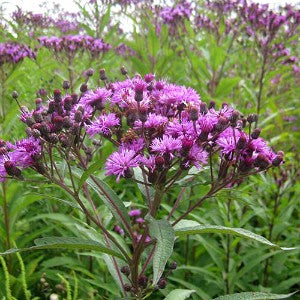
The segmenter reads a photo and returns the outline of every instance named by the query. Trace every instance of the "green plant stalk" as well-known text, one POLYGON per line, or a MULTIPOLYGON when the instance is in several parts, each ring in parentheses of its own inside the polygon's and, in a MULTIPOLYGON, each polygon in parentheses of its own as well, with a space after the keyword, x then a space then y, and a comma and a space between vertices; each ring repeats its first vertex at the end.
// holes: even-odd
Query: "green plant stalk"
POLYGON ((7 300, 13 300, 15 299, 12 295, 10 284, 10 280, 9 275, 10 277, 6 263, 3 257, 4 256, 0 256, 0 261, 2 265, 3 270, 5 278, 5 284, 6 296, 7 300))
POLYGON ((16 255, 19 261, 21 272, 21 277, 23 289, 25 297, 26 300, 30 300, 31 296, 31 294, 29 290, 27 289, 26 274, 24 263, 20 254, 20 253, 17 252, 16 255))

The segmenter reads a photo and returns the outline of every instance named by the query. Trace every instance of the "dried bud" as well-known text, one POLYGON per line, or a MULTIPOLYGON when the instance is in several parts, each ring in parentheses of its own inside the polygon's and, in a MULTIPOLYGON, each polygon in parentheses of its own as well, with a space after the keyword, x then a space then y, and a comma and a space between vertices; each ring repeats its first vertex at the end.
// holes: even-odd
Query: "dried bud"
POLYGON ((247 118, 247 120, 250 124, 254 122, 257 122, 258 118, 257 114, 250 114, 247 118))
POLYGON ((63 127, 67 129, 69 129, 72 125, 72 121, 71 121, 69 116, 65 116, 63 119, 63 127))
POLYGON ((105 69, 100 69, 99 73, 100 71, 100 79, 103 81, 107 80, 106 72, 105 69))
POLYGON ((256 139, 260 136, 261 130, 260 128, 256 128, 256 130, 255 128, 251 134, 251 138, 253 139, 256 139))
POLYGON ((124 275, 129 276, 130 272, 130 270, 128 266, 122 266, 121 269, 121 271, 124 275))
POLYGON ((41 136, 41 132, 39 130, 35 129, 34 128, 31 132, 32 136, 35 138, 39 138, 41 136))
POLYGON ((160 278, 157 285, 159 289, 164 289, 166 287, 167 283, 166 279, 164 278, 160 278))
POLYGON ((13 91, 12 94, 12 98, 16 99, 20 96, 19 95, 17 91, 13 91))
POLYGON ((80 87, 80 91, 83 93, 85 93, 88 89, 88 87, 86 83, 83 83, 80 87))
POLYGON ((55 89, 57 90, 54 90, 54 101, 57 103, 61 102, 62 98, 61 95, 61 91, 59 89, 55 89))
POLYGON ((128 74, 128 73, 125 67, 123 65, 120 70, 122 75, 124 75, 124 76, 128 74))
POLYGON ((71 145, 71 141, 66 135, 62 134, 59 135, 59 140, 62 146, 66 148, 70 146, 71 145))
POLYGON ((64 82, 63 80, 63 85, 62 86, 64 90, 68 90, 70 87, 70 82, 66 80, 64 82))
POLYGON ((73 101, 72 97, 69 96, 65 98, 64 101, 64 107, 66 111, 70 111, 72 109, 73 101))

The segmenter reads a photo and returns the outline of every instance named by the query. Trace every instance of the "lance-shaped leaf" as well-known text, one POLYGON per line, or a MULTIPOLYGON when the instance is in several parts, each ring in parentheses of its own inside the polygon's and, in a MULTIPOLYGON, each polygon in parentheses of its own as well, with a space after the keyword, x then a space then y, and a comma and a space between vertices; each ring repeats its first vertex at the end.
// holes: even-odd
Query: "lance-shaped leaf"
POLYGON ((229 295, 221 296, 213 299, 216 300, 260 300, 267 299, 265 300, 278 299, 286 299, 298 292, 296 292, 288 294, 276 294, 260 292, 241 292, 243 293, 238 293, 229 295))
POLYGON ((184 300, 190 297, 193 292, 194 294, 195 290, 179 289, 175 289, 169 293, 164 299, 165 300, 184 300))
POLYGON ((100 188, 90 177, 87 181, 87 182, 91 187, 99 196, 105 204, 105 205, 109 207, 110 210, 116 219, 123 225, 127 232, 130 232, 130 223, 131 223, 125 206, 123 202, 118 196, 105 182, 98 179, 97 178, 97 183, 102 187, 100 188))
POLYGON ((81 249, 82 250, 92 250, 112 255, 119 258, 124 260, 123 256, 119 253, 107 247, 100 243, 93 240, 82 239, 74 237, 45 237, 47 238, 42 238, 34 240, 35 246, 27 248, 23 248, 19 249, 17 248, 10 249, 0 254, 1 255, 6 255, 18 252, 28 251, 32 250, 49 249, 60 249, 58 248, 77 250, 81 249))
POLYGON ((165 266, 173 251, 174 242, 175 238, 175 234, 174 230, 171 225, 167 220, 156 220, 152 219, 149 224, 149 231, 151 238, 155 239, 156 241, 155 249, 153 257, 153 286, 157 283, 161 276, 165 268, 165 266))
POLYGON ((211 225, 202 225, 197 222, 189 220, 183 220, 176 224, 174 228, 175 230, 176 236, 183 236, 195 234, 210 233, 230 234, 253 240, 269 246, 271 247, 278 248, 282 250, 293 250, 297 248, 289 248, 281 247, 275 244, 263 237, 250 231, 240 228, 232 228, 223 226, 211 225))

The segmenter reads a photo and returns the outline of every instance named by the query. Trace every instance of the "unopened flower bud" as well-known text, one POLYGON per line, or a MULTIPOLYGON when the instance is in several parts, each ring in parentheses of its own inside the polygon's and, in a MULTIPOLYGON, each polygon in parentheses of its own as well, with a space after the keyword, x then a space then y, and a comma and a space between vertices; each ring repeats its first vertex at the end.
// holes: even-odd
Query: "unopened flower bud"
POLYGON ((89 77, 93 76, 94 72, 94 69, 93 68, 89 68, 86 72, 86 75, 89 77))
POLYGON ((177 268, 177 264, 174 260, 173 262, 171 262, 169 267, 170 267, 171 270, 175 270, 177 268))
POLYGON ((122 75, 124 75, 124 76, 128 74, 128 73, 125 67, 123 65, 120 70, 122 75))
POLYGON ((254 122, 257 122, 258 118, 257 114, 250 114, 247 118, 247 120, 250 124, 254 122))
POLYGON ((197 107, 191 107, 189 110, 189 118, 191 121, 195 121, 198 120, 198 114, 199 112, 197 107))
POLYGON ((35 129, 34 128, 31 132, 32 136, 35 138, 39 138, 41 136, 41 132, 39 130, 35 129))
POLYGON ((67 129, 69 129, 72 125, 72 121, 71 121, 69 116, 65 116, 63 119, 63 127, 67 129))
POLYGON ((75 113, 74 118, 77 123, 80 123, 82 120, 82 116, 83 116, 82 112, 78 109, 75 113))
POLYGON ((130 292, 132 287, 131 286, 130 284, 124 284, 124 289, 126 292, 130 292))
POLYGON ((157 285, 159 289, 164 289, 166 287, 167 283, 166 279, 164 278, 160 278, 157 285))
POLYGON ((48 139, 50 143, 55 144, 59 141, 59 139, 57 135, 58 134, 52 133, 50 135, 49 133, 48 139))
POLYGON ((78 135, 80 130, 80 125, 78 123, 74 123, 70 129, 71 134, 74 135, 78 135))
POLYGON ((148 287, 147 286, 148 280, 147 276, 143 275, 142 275, 138 278, 138 282, 139 286, 143 287, 144 288, 148 287))
POLYGON ((72 98, 72 102, 73 104, 77 104, 78 102, 78 95, 75 93, 74 92, 71 96, 72 98))
POLYGON ((40 98, 37 98, 35 101, 37 111, 38 110, 42 107, 43 103, 43 100, 40 98))
POLYGON ((159 172, 160 171, 163 169, 165 163, 165 159, 161 156, 157 156, 155 159, 155 162, 156 168, 159 172))
POLYGON ((6 171, 8 175, 17 177, 21 177, 21 170, 15 166, 15 164, 11 161, 5 161, 4 164, 5 171, 6 171))
POLYGON ((70 87, 70 82, 66 80, 64 82, 63 80, 63 85, 62 86, 64 90, 68 90, 70 87))
POLYGON ((215 125, 215 129, 219 132, 223 131, 226 127, 228 123, 228 119, 225 117, 220 116, 217 124, 215 125))
POLYGON ((16 99, 20 96, 19 95, 17 91, 13 91, 12 94, 12 98, 16 99))
POLYGON ((146 74, 144 77, 145 82, 149 83, 153 81, 155 77, 152 73, 148 73, 150 74, 146 74))
POLYGON ((255 128, 251 134, 251 138, 254 139, 256 139, 260 136, 261 130, 260 128, 255 128))
POLYGON ((105 69, 100 69, 99 73, 100 71, 100 79, 103 81, 107 80, 106 72, 105 69))
POLYGON ((54 92, 54 101, 57 103, 61 102, 62 98, 61 95, 61 91, 59 89, 55 89, 54 92))
POLYGON ((157 181, 158 177, 158 173, 156 170, 153 172, 149 172, 148 179, 149 183, 155 183, 157 181))
POLYGON ((121 273, 122 273, 127 276, 129 276, 130 272, 130 270, 128 266, 122 266, 121 269, 121 273))
POLYGON ((244 148, 246 144, 247 140, 245 136, 243 134, 239 139, 236 146, 238 150, 239 149, 240 150, 244 148))
POLYGON ((275 166, 279 166, 283 160, 283 156, 279 155, 275 155, 277 156, 272 160, 272 165, 275 166))
POLYGON ((133 175, 133 171, 129 168, 125 170, 124 175, 125 178, 132 178, 134 174, 133 175))
POLYGON ((83 83, 80 87, 80 91, 83 93, 85 93, 88 89, 88 87, 86 83, 83 83))
POLYGON ((270 163, 269 159, 263 154, 262 153, 258 154, 258 155, 254 161, 254 166, 260 168, 262 170, 266 169, 270 164, 270 163))
POLYGON ((144 123, 147 121, 147 108, 145 107, 140 107, 139 114, 139 118, 143 124, 144 123))
POLYGON ((56 105, 55 101, 50 101, 48 105, 48 113, 50 114, 54 112, 55 112, 56 105))
POLYGON ((30 127, 34 125, 35 123, 34 119, 33 118, 28 116, 25 121, 26 125, 30 127))
POLYGON ((215 108, 216 102, 213 100, 211 100, 209 104, 209 109, 211 109, 215 108))
POLYGON ((64 107, 66 111, 70 111, 72 109, 73 101, 72 97, 69 96, 65 98, 64 101, 64 107))
POLYGON ((208 112, 207 104, 205 102, 201 102, 200 105, 200 113, 203 114, 207 114, 208 112))
POLYGON ((43 121, 43 117, 41 113, 37 111, 34 111, 33 113, 33 117, 36 122, 41 123, 43 121))
POLYGON ((229 119, 231 126, 235 126, 237 125, 237 121, 239 116, 239 112, 237 111, 233 111, 230 117, 229 118, 229 119))

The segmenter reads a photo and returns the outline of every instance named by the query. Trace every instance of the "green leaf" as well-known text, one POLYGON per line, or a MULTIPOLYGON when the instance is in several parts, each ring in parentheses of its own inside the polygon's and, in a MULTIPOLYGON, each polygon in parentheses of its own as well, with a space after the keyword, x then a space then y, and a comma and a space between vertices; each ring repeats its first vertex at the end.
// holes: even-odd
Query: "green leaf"
POLYGON ((97 181, 101 186, 102 190, 98 187, 92 179, 88 179, 87 182, 94 190, 97 193, 104 203, 110 210, 113 214, 116 219, 121 222, 122 226, 123 225, 127 232, 129 232, 129 224, 131 223, 125 206, 123 202, 118 196, 104 181, 97 179, 97 181))
POLYGON ((195 290, 179 289, 175 289, 169 293, 164 299, 165 300, 183 300, 188 298, 192 295, 191 294, 195 292, 195 290))
POLYGON ((221 296, 213 299, 216 300, 260 300, 267 299, 265 300, 276 299, 285 299, 290 297, 296 293, 298 292, 296 292, 288 294, 275 294, 260 292, 244 292, 242 293, 238 293, 229 295, 221 296))
POLYGON ((0 254, 1 255, 6 255, 18 252, 28 251, 32 250, 49 249, 57 249, 61 248, 66 249, 75 249, 92 250, 101 252, 105 253, 124 259, 121 254, 113 250, 106 247, 100 243, 93 240, 87 240, 81 239, 74 237, 48 237, 44 238, 36 239, 34 242, 36 246, 31 246, 33 247, 18 249, 16 248, 10 249, 0 254))
POLYGON ((156 240, 155 250, 153 258, 153 286, 157 283, 161 276, 165 268, 165 266, 173 251, 174 242, 175 238, 175 234, 174 230, 171 225, 167 220, 153 220, 149 224, 149 230, 150 236, 156 240))
POLYGON ((232 78, 222 78, 217 87, 215 92, 215 96, 218 97, 222 97, 226 96, 231 93, 234 87, 236 87, 240 80, 240 78, 239 77, 236 77, 232 78))
POLYGON ((294 250, 297 248, 289 248, 281 247, 273 243, 265 238, 250 231, 240 228, 232 228, 223 226, 209 225, 201 225, 197 222, 189 220, 182 220, 175 226, 175 230, 176 236, 182 236, 194 234, 211 233, 231 234, 234 235, 239 236, 256 241, 269 246, 272 247, 287 251, 288 250, 294 250))
POLYGON ((99 162, 95 162, 97 163, 92 164, 82 175, 79 181, 78 186, 78 190, 80 189, 89 177, 92 174, 96 171, 100 169, 99 164, 99 162))

